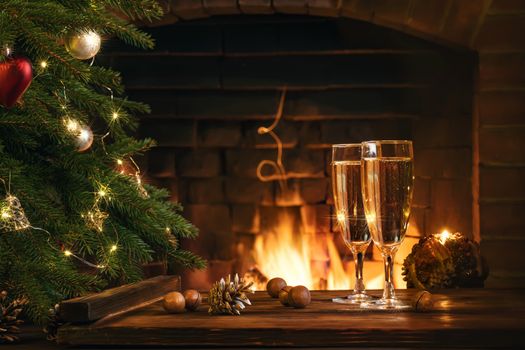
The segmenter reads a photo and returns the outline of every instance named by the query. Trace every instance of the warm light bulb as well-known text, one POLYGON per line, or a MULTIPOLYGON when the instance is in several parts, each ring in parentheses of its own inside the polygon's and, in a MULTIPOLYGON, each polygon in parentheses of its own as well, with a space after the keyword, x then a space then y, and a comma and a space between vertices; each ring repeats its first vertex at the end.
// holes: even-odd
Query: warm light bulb
POLYGON ((345 213, 343 212, 338 212, 337 215, 337 219, 340 223, 344 223, 346 218, 345 213))
POLYGON ((47 68, 48 64, 46 61, 42 61, 41 60, 40 65, 43 69, 47 68))
POLYGON ((11 213, 10 213, 8 208, 4 209, 3 209, 1 214, 1 218, 5 220, 6 220, 10 218, 11 218, 11 213))
POLYGON ((117 159, 117 164, 121 166, 123 165, 123 161, 121 159, 117 159))
POLYGON ((119 118, 119 115, 116 111, 112 113, 112 119, 115 120, 119 118))
POLYGON ((110 248, 110 252, 113 252, 117 250, 117 245, 113 244, 110 248))
POLYGON ((109 187, 101 184, 97 192, 96 193, 99 198, 104 198, 108 200, 110 200, 111 191, 109 187))
POLYGON ((64 121, 65 125, 67 130, 72 133, 76 133, 79 131, 80 127, 80 126, 79 122, 75 120, 70 118, 66 118, 64 121))
POLYGON ((65 250, 64 253, 65 256, 71 256, 72 254, 73 253, 69 250, 65 250))
POLYGON ((171 233, 171 228, 170 227, 166 227, 165 230, 166 233, 169 234, 171 233))

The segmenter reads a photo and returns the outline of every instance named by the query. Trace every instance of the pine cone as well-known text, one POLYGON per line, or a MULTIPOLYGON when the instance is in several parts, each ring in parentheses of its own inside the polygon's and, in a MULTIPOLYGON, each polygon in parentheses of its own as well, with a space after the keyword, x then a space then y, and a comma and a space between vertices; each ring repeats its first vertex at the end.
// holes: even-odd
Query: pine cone
POLYGON ((246 284, 243 279, 236 274, 234 279, 232 282, 229 274, 225 282, 224 277, 220 281, 215 283, 210 290, 208 300, 210 306, 208 310, 209 314, 221 314, 240 315, 240 311, 245 308, 245 305, 251 305, 250 301, 246 295, 246 293, 253 293, 250 287, 252 286, 253 282, 246 284))
POLYGON ((488 269, 479 251, 479 245, 468 238, 463 236, 458 233, 454 233, 451 238, 442 243, 439 236, 435 235, 431 235, 421 238, 419 242, 413 246, 411 253, 407 256, 403 264, 403 275, 408 288, 415 287, 421 289, 434 289, 458 287, 481 287, 488 274, 488 269))
POLYGON ((8 343, 16 341, 19 339, 16 334, 20 333, 19 325, 23 324, 23 320, 17 319, 22 310, 22 306, 27 303, 27 299, 16 299, 10 302, 6 299, 8 294, 5 290, 0 293, 0 305, 1 309, 0 320, 0 343, 8 343))

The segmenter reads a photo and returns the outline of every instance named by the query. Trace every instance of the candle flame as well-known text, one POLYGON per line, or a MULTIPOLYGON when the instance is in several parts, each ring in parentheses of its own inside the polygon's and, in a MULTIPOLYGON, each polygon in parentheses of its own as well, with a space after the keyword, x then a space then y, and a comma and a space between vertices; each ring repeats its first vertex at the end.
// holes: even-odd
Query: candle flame
POLYGON ((459 232, 453 233, 450 232, 446 229, 445 228, 442 232, 434 235, 439 241, 442 245, 445 245, 446 242, 450 240, 453 240, 461 238, 461 234, 459 232))
POLYGON ((439 236, 438 238, 440 242, 440 243, 444 245, 447 240, 451 238, 451 235, 449 231, 445 229, 437 236, 439 236))

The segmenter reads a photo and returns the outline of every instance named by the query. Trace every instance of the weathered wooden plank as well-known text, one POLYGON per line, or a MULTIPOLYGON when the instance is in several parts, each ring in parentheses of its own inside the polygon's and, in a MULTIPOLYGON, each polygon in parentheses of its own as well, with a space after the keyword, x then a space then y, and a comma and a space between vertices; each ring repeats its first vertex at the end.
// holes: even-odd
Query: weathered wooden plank
MULTIPOLYGON (((270 299, 264 292, 258 292, 252 299, 254 305, 245 310, 242 316, 208 316, 206 302, 196 312, 174 315, 165 313, 159 303, 115 317, 101 320, 90 326, 65 326, 59 330, 59 342, 64 344, 85 345, 110 345, 217 346, 340 346, 431 347, 453 345, 457 347, 504 347, 525 345, 525 340, 522 335, 525 330, 525 302, 522 297, 523 290, 489 290, 463 289, 436 292, 436 310, 431 313, 365 311, 353 306, 342 306, 331 302, 332 297, 343 295, 347 292, 337 291, 313 292, 311 305, 304 309, 293 309, 284 307, 274 299, 270 299)), ((397 293, 402 300, 410 300, 416 291, 403 289, 397 293)), ((370 291, 372 295, 380 296, 381 291, 370 291)))
POLYGON ((100 293, 93 294, 68 300, 60 303, 60 313, 62 318, 67 322, 85 322, 97 320, 108 315, 118 313, 134 307, 140 304, 158 300, 168 292, 180 290, 180 276, 158 276, 153 278, 145 280, 135 284, 130 284, 106 290, 100 293))

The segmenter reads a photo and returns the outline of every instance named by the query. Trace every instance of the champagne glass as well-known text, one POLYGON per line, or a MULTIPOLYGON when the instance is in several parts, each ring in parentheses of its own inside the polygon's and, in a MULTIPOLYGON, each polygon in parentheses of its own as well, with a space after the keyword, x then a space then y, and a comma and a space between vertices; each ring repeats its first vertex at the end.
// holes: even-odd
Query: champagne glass
POLYGON ((376 301, 367 302, 363 307, 382 309, 402 309, 410 307, 396 298, 393 281, 394 258, 397 251, 404 238, 409 220, 413 190, 413 149, 411 141, 393 140, 388 141, 371 141, 362 143, 361 178, 364 208, 367 221, 374 243, 380 250, 384 260, 385 276, 385 284, 382 298, 376 301))
POLYGON ((356 280, 353 293, 345 297, 339 298, 334 298, 333 302, 345 304, 361 303, 372 298, 365 293, 365 288, 363 280, 363 266, 365 253, 371 241, 371 236, 369 231, 364 213, 361 186, 361 144, 337 144, 332 146, 332 182, 334 201, 337 221, 343 238, 346 245, 354 256, 356 280))

